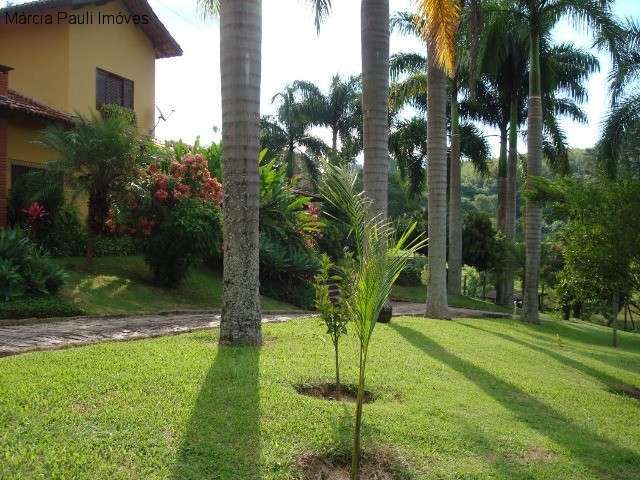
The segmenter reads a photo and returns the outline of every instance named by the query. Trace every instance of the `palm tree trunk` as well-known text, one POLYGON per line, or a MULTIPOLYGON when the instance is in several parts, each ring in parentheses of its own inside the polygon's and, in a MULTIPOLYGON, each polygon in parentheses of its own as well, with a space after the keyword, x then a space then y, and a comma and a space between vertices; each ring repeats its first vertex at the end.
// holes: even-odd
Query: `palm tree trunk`
MULTIPOLYGON (((505 237, 510 241, 514 241, 516 234, 517 204, 517 187, 518 165, 518 100, 516 95, 512 95, 510 109, 509 141, 507 181, 507 217, 505 237)), ((507 305, 513 307, 514 279, 513 265, 511 261, 506 265, 504 292, 504 297, 507 302, 507 305)))
MULTIPOLYGON (((525 272, 525 289, 523 293, 523 299, 522 320, 530 323, 540 323, 538 308, 538 292, 542 234, 542 207, 538 202, 527 200, 525 212, 525 249, 526 253, 525 272)), ((540 48, 540 33, 536 25, 532 25, 530 54, 531 58, 528 107, 528 130, 527 141, 528 145, 527 168, 527 180, 531 177, 540 176, 542 168, 542 139, 543 117, 541 97, 540 48)))
POLYGON ((427 119, 427 153, 428 165, 427 172, 428 194, 428 234, 429 238, 428 251, 428 286, 426 308, 426 316, 433 318, 449 318, 447 294, 446 261, 447 191, 447 157, 446 126, 447 80, 444 72, 437 64, 434 42, 428 42, 428 63, 427 76, 428 80, 427 119))
POLYGON ((507 223, 507 237, 511 240, 515 239, 516 233, 517 209, 517 187, 518 165, 518 100, 516 95, 512 95, 510 109, 509 141, 508 164, 508 200, 507 223))
POLYGON ((223 161, 224 177, 224 220, 223 305, 220 335, 220 344, 243 345, 261 345, 261 315, 259 285, 259 184, 258 163, 261 69, 262 17, 262 0, 222 0, 220 8, 222 99, 223 139, 225 147, 223 161))
MULTIPOLYGON (((500 153, 498 165, 498 180, 497 184, 498 196, 497 221, 497 228, 500 233, 506 236, 508 218, 508 180, 507 149, 507 125, 500 125, 500 153)), ((500 271, 497 277, 496 288, 496 305, 507 305, 506 288, 507 279, 505 271, 500 271)))
POLYGON ((388 107, 389 83, 389 44, 390 40, 389 19, 389 0, 362 0, 361 7, 362 64, 363 84, 363 127, 364 149, 364 189, 373 202, 374 212, 386 216, 387 212, 388 167, 389 147, 388 142, 389 130, 388 107))
POLYGON ((451 146, 449 176, 449 240, 448 269, 448 293, 460 295, 462 276, 462 210, 461 187, 460 142, 460 123, 457 87, 453 84, 451 98, 451 146))

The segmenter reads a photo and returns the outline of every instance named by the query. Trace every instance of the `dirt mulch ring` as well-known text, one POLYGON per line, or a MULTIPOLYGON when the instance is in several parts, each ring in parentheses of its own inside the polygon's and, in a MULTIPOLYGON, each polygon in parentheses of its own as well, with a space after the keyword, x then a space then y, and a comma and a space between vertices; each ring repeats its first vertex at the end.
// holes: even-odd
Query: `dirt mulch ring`
MULTIPOLYGON (((332 401, 345 401, 356 402, 357 398, 357 386, 352 384, 341 384, 339 391, 335 383, 317 382, 319 383, 308 383, 300 384, 295 386, 296 391, 300 394, 324 399, 332 401)), ((365 390, 364 395, 364 403, 372 403, 375 399, 371 392, 365 390)))
MULTIPOLYGON (((359 480, 404 480, 411 478, 408 472, 407 466, 391 448, 385 447, 376 447, 372 452, 364 452, 361 463, 359 480)), ((349 456, 336 454, 331 455, 305 454, 298 458, 296 465, 305 480, 350 480, 351 462, 349 456)))

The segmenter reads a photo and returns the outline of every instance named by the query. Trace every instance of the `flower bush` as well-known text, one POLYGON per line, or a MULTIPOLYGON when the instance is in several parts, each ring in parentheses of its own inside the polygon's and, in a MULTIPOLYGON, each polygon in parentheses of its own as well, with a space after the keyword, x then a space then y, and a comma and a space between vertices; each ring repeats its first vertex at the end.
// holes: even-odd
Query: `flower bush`
MULTIPOLYGON (((184 280, 193 266, 221 248, 221 206, 223 199, 223 189, 221 184, 216 178, 211 176, 206 159, 201 155, 188 154, 179 160, 150 165, 134 190, 128 224, 123 226, 113 219, 109 227, 118 231, 123 229, 140 237, 143 254, 157 281, 166 287, 175 287, 184 280)), ((114 219, 119 216, 114 214, 114 219)))

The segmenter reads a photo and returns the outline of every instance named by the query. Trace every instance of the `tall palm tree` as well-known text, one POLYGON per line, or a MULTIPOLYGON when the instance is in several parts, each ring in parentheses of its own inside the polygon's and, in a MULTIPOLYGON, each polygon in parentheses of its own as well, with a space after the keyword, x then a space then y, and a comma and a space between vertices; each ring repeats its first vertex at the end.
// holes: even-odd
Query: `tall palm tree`
POLYGON ((389 90, 389 44, 390 40, 389 19, 389 0, 362 0, 361 7, 362 71, 363 97, 362 103, 363 119, 364 179, 365 192, 371 199, 374 212, 386 217, 387 213, 388 167, 389 152, 388 148, 389 126, 388 104, 389 90))
POLYGON ((262 0, 220 0, 220 63, 222 82, 222 129, 224 150, 223 163, 224 200, 223 207, 224 216, 223 235, 224 248, 223 277, 223 304, 220 337, 220 344, 241 345, 261 345, 261 312, 259 286, 259 192, 260 182, 258 168, 261 68, 262 0))
MULTIPOLYGON (((617 26, 613 20, 610 10, 613 0, 518 0, 512 7, 513 14, 527 20, 530 27, 529 59, 530 57, 527 138, 527 179, 540 176, 542 172, 544 118, 543 114, 542 81, 540 57, 541 53, 541 40, 545 33, 549 32, 561 18, 568 17, 596 30, 603 37, 607 37, 617 31, 617 26)), ((538 293, 542 235, 542 206, 538 201, 527 200, 525 210, 525 249, 526 257, 522 317, 523 321, 539 324, 538 293)))
MULTIPOLYGON (((259 288, 259 183, 258 164, 261 70, 262 20, 262 0, 197 0, 198 6, 206 15, 220 15, 220 48, 224 158, 223 162, 225 197, 223 207, 224 217, 223 234, 224 248, 223 289, 223 309, 220 337, 220 344, 245 345, 259 345, 261 341, 261 314, 259 288)), ((309 0, 315 11, 317 29, 331 7, 331 0, 309 0)))
POLYGON ((427 96, 428 125, 427 129, 428 185, 428 223, 429 251, 428 272, 429 276, 426 315, 435 318, 449 318, 447 291, 446 257, 447 205, 447 127, 446 116, 447 92, 447 75, 454 75, 455 66, 456 34, 459 22, 460 6, 457 0, 419 0, 418 7, 419 28, 423 35, 427 44, 427 79, 428 83, 427 96))

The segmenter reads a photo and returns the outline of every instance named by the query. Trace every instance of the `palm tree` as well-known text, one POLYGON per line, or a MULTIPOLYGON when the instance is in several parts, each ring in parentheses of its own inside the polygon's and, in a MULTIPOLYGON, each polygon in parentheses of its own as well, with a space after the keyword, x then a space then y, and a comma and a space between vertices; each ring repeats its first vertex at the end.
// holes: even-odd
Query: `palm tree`
POLYGON ((199 0, 204 11, 220 13, 220 62, 222 85, 222 127, 224 149, 223 164, 224 199, 223 208, 224 219, 223 230, 224 257, 223 276, 223 304, 220 337, 220 345, 261 345, 261 312, 259 288, 259 184, 258 161, 260 105, 262 15, 262 0, 248 0, 240 2, 233 0, 199 0))
MULTIPOLYGON (((468 107, 475 119, 499 128, 501 135, 501 144, 499 162, 498 229, 509 240, 514 240, 516 220, 517 136, 519 127, 526 117, 525 97, 528 86, 528 72, 529 26, 521 18, 500 12, 489 15, 485 24, 481 57, 481 68, 485 76, 478 88, 479 94, 476 102, 468 107)), ((586 100, 586 91, 583 84, 590 74, 598 69, 598 61, 593 55, 566 44, 550 46, 549 33, 541 37, 541 68, 543 72, 543 107, 546 112, 544 130, 545 157, 556 171, 566 171, 568 161, 564 135, 557 124, 557 116, 567 116, 576 121, 585 122, 587 117, 575 103, 586 100)), ((508 269, 498 281, 496 299, 499 304, 506 305, 510 303, 513 293, 513 273, 508 269)))
POLYGON ((43 133, 40 143, 57 154, 57 159, 50 164, 55 177, 58 173, 77 194, 86 195, 88 211, 87 219, 86 268, 91 271, 96 237, 106 234, 106 221, 111 207, 115 199, 126 190, 138 171, 143 150, 142 142, 137 133, 135 125, 124 111, 116 110, 109 115, 98 114, 87 117, 78 116, 72 129, 56 125, 49 126, 43 133))
POLYGON ((318 158, 330 150, 322 140, 310 134, 309 130, 313 124, 313 106, 303 96, 296 83, 286 87, 272 98, 272 102, 280 101, 275 118, 267 116, 262 118, 260 127, 261 147, 268 149, 266 161, 277 158, 279 164, 286 165, 287 175, 291 180, 294 176, 297 161, 301 161, 314 184, 317 179, 319 169, 318 158))
POLYGON ((640 25, 632 20, 628 20, 621 38, 619 50, 614 57, 613 68, 610 78, 610 84, 612 108, 604 123, 602 138, 599 144, 600 158, 604 164, 605 170, 609 178, 615 179, 622 174, 632 175, 640 179, 640 144, 638 140, 640 131, 640 90, 628 88, 640 77, 640 25))
POLYGON ((446 269, 447 179, 447 133, 446 129, 447 75, 454 75, 455 66, 456 34, 459 22, 460 6, 457 0, 419 0, 418 5, 419 28, 427 44, 427 79, 428 83, 427 98, 428 124, 427 128, 428 188, 428 235, 429 239, 428 284, 428 294, 426 308, 426 315, 435 318, 449 318, 446 269))
MULTIPOLYGON (((224 153, 223 164, 225 197, 223 207, 224 217, 223 234, 224 250, 223 287, 223 309, 220 337, 220 344, 243 345, 261 345, 261 315, 259 285, 259 186, 258 161, 260 105, 262 18, 262 0, 196 0, 203 13, 220 15, 220 54, 222 85, 222 108, 224 153)), ((317 29, 331 6, 331 0, 309 0, 315 10, 317 29)))
POLYGON ((389 0, 362 0, 361 7, 362 66, 363 98, 362 102, 363 118, 364 176, 365 191, 372 200, 373 211, 385 217, 387 213, 388 165, 389 152, 388 148, 389 126, 388 106, 389 88, 389 44, 390 40, 389 19, 389 0))
MULTIPOLYGON (((617 26, 612 19, 610 8, 613 0, 517 0, 512 9, 514 16, 525 19, 530 26, 529 59, 530 59, 527 140, 527 181, 531 178, 540 176, 542 172, 544 119, 543 112, 543 90, 541 70, 541 38, 549 32, 562 17, 569 17, 585 24, 598 32, 601 37, 607 38, 617 31, 617 26)), ((537 200, 527 200, 525 212, 525 249, 526 257, 522 317, 523 321, 539 324, 538 299, 539 276, 542 236, 542 206, 537 200)))
POLYGON ((330 129, 332 138, 331 151, 334 158, 341 157, 345 160, 350 160, 358 154, 361 148, 362 109, 361 102, 361 82, 359 77, 353 76, 344 79, 337 75, 333 75, 328 92, 324 94, 314 83, 302 81, 293 82, 293 87, 304 94, 303 102, 311 125, 326 127, 330 129), (338 148, 338 139, 343 146, 339 152, 338 148))

